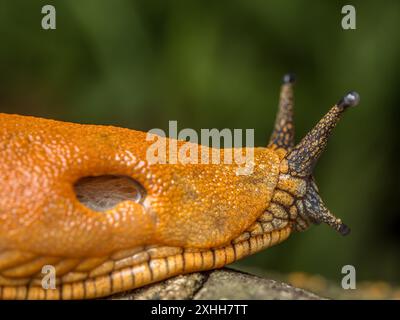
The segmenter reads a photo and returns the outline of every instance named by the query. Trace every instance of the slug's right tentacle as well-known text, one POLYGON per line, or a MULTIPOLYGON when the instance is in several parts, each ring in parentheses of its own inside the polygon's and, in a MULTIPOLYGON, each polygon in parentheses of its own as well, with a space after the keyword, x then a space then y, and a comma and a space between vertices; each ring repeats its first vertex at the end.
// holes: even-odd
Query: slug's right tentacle
POLYGON ((292 74, 286 74, 283 78, 283 83, 281 87, 279 106, 278 111, 275 122, 274 130, 270 139, 269 146, 275 145, 284 149, 289 150, 294 147, 295 139, 295 133, 293 111, 293 104, 294 100, 293 93, 293 85, 295 81, 295 76, 292 74))
POLYGON ((301 218, 297 222, 297 230, 304 230, 304 222, 310 222, 318 224, 324 222, 336 230, 343 235, 347 235, 351 230, 337 218, 327 209, 320 196, 312 174, 314 166, 327 145, 328 139, 333 129, 338 122, 343 112, 349 107, 357 105, 359 101, 359 94, 353 91, 347 94, 335 105, 331 109, 303 139, 284 157, 287 161, 289 175, 292 177, 287 180, 297 181, 298 180, 305 182, 306 185, 305 192, 298 201, 298 207, 301 218))
POLYGON ((290 170, 293 175, 302 176, 302 177, 309 176, 312 172, 315 165, 320 156, 325 149, 333 128, 336 126, 342 114, 348 107, 357 105, 359 101, 359 95, 355 92, 349 92, 335 105, 331 109, 317 124, 287 156, 287 158, 290 170))

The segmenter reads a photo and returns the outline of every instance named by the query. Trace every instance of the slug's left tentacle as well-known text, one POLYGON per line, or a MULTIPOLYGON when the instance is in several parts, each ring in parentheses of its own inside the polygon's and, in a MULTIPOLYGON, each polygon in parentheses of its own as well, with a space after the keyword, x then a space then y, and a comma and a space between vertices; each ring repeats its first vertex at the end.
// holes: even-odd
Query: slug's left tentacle
POLYGON ((275 145, 284 149, 289 150, 294 147, 295 131, 294 127, 293 106, 294 99, 293 94, 293 85, 295 81, 295 78, 293 74, 286 74, 283 78, 283 83, 281 87, 278 112, 276 117, 274 129, 269 144, 270 146, 275 145))

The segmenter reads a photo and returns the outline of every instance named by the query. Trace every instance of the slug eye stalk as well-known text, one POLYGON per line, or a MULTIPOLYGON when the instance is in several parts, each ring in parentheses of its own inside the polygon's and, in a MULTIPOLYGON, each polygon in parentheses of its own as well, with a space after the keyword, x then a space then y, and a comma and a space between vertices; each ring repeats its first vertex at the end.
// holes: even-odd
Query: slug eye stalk
POLYGON ((303 179, 306 183, 306 192, 300 199, 302 210, 299 210, 304 220, 317 224, 323 222, 332 227, 343 235, 347 235, 351 231, 341 220, 337 218, 327 209, 320 196, 312 174, 314 167, 322 153, 326 148, 328 140, 334 127, 336 126, 345 110, 359 103, 360 98, 358 92, 352 91, 343 96, 301 141, 295 146, 293 111, 293 93, 294 75, 288 74, 284 76, 281 90, 278 113, 275 122, 274 131, 271 137, 269 145, 286 149, 288 152, 285 158, 288 162, 289 174, 294 179, 303 179))
POLYGON ((294 120, 293 107, 294 103, 293 86, 295 82, 295 76, 292 74, 287 74, 283 77, 283 81, 280 94, 279 105, 277 113, 273 132, 270 139, 269 146, 275 145, 285 149, 289 150, 293 148, 295 143, 295 131, 294 120))
POLYGON ((339 121, 344 111, 348 109, 348 107, 356 106, 359 102, 360 98, 357 92, 352 91, 348 93, 335 105, 331 109, 316 125, 287 156, 287 158, 291 174, 303 177, 307 176, 311 174, 316 163, 322 153, 326 148, 328 140, 331 134, 333 129, 339 121))

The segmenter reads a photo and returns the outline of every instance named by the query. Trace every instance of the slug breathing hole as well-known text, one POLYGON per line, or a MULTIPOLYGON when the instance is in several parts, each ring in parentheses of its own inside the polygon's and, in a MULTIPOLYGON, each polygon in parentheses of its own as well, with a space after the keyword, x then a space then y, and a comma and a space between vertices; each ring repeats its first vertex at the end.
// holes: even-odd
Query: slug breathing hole
POLYGON ((128 176, 107 175, 83 177, 74 184, 74 188, 77 198, 82 204, 91 209, 97 211, 105 211, 110 209, 122 202, 128 200, 136 202, 142 202, 145 194, 144 188, 136 181, 128 176))

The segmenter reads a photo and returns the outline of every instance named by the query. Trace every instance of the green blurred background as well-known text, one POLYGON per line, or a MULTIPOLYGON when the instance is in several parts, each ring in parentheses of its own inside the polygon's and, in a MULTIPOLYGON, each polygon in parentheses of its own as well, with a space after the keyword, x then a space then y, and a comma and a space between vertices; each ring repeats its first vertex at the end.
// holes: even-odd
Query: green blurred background
POLYGON ((400 94, 399 90, 400 52, 400 1, 351 1, 357 12, 357 29, 344 31, 341 27, 341 6, 350 3, 339 1, 161 1, 98 1, 44 1, 0 0, 0 111, 38 116, 83 123, 112 124, 146 131, 157 127, 167 130, 169 120, 178 120, 178 128, 255 128, 256 145, 265 146, 272 130, 282 75, 289 70, 297 74, 296 97, 297 139, 301 138, 348 89, 357 90, 361 96, 361 104, 347 113, 335 131, 328 148, 318 164, 315 174, 323 197, 330 209, 353 228, 349 237, 342 237, 325 225, 311 228, 308 232, 293 235, 288 241, 235 264, 240 268, 252 266, 281 272, 302 271, 320 275, 340 282, 342 265, 350 264, 356 267, 358 280, 384 280, 399 284, 400 278, 399 146, 400 94), (41 7, 52 3, 57 9, 57 29, 46 31, 41 28, 41 7))

